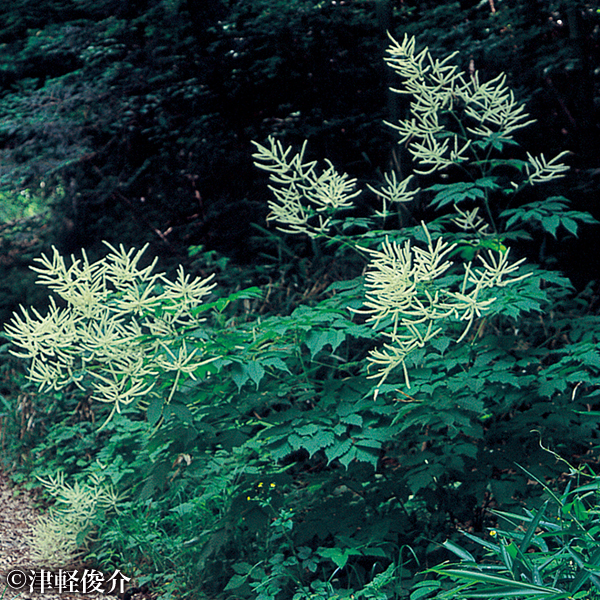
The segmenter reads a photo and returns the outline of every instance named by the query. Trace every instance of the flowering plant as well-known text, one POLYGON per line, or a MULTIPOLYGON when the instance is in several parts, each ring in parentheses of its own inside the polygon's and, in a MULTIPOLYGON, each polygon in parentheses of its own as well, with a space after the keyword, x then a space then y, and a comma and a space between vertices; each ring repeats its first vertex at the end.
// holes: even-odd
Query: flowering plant
POLYGON ((213 289, 212 276, 203 280, 190 280, 181 267, 175 282, 170 282, 161 274, 153 273, 157 258, 147 267, 137 268, 146 247, 134 254, 133 249, 126 252, 122 246, 118 250, 107 244, 112 252, 104 258, 91 264, 83 251, 83 260, 73 260, 69 268, 55 247, 51 258, 44 256, 35 260, 42 266, 32 268, 40 274, 38 282, 47 286, 67 304, 61 309, 51 297, 49 311, 44 317, 34 309, 28 310, 22 307, 6 327, 7 334, 21 350, 12 354, 32 361, 28 378, 39 386, 39 391, 50 389, 59 390, 72 383, 82 389, 91 387, 93 399, 114 405, 107 421, 124 406, 138 403, 147 407, 152 397, 162 403, 162 396, 153 392, 160 375, 175 373, 165 403, 170 402, 182 376, 195 377, 195 371, 218 357, 201 356, 201 345, 196 339, 192 349, 184 333, 202 322, 194 312, 213 289))

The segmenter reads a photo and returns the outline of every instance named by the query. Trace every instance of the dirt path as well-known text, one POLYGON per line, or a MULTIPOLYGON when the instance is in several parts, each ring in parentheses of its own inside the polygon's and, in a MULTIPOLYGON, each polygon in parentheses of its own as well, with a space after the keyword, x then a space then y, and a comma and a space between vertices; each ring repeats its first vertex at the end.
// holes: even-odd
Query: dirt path
POLYGON ((86 594, 74 593, 66 591, 61 592, 48 590, 43 593, 30 592, 31 570, 31 561, 26 539, 31 532, 38 514, 34 508, 32 498, 23 490, 18 490, 11 484, 7 475, 0 471, 0 574, 2 578, 0 582, 0 600, 7 600, 15 598, 22 600, 89 600, 99 598, 106 600, 117 600, 117 596, 110 595, 86 594), (20 590, 16 590, 7 585, 6 578, 9 573, 14 586, 21 580, 25 583, 20 590))

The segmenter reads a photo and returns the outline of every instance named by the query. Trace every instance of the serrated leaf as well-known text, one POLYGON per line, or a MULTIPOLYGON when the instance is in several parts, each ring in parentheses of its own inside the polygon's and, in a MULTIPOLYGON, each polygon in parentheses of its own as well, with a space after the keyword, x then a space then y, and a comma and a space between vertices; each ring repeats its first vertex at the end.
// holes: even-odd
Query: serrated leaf
POLYGON ((347 469, 350 463, 357 458, 358 453, 357 448, 353 447, 350 450, 338 458, 339 462, 347 469))
POLYGON ((334 426, 333 431, 336 435, 340 436, 345 434, 346 432, 347 427, 344 423, 339 423, 334 426))
POLYGON ((413 494, 416 494, 420 490, 427 487, 433 480, 432 475, 427 471, 420 471, 413 474, 409 475, 408 484, 410 489, 413 494))
POLYGON ((277 443, 273 446, 269 446, 269 451, 274 459, 277 461, 281 460, 288 456, 293 450, 289 444, 285 440, 277 443))
POLYGON ((166 407, 165 414, 168 410, 168 412, 174 415, 179 419, 185 422, 189 423, 193 422, 194 418, 188 407, 186 405, 178 403, 172 403, 166 407))
POLYGON ((542 227, 556 239, 556 231, 560 223, 560 219, 558 215, 550 215, 552 216, 542 218, 541 221, 542 227))
POLYGON ((555 378, 544 381, 539 387, 539 394, 546 397, 550 397, 556 392, 563 392, 566 388, 566 382, 555 378))
POLYGON ((315 424, 311 423, 294 429, 296 433, 301 436, 309 436, 319 431, 319 427, 315 424))
POLYGON ((473 412, 479 414, 483 413, 484 407, 484 403, 482 398, 475 396, 467 395, 460 398, 457 402, 459 407, 473 412))
MULTIPOLYGON (((359 444, 354 446, 355 454, 354 458, 357 462, 361 462, 371 464, 376 469, 379 461, 379 450, 372 448, 361 448, 359 444)), ((343 460, 339 459, 341 463, 344 464, 343 460)))
POLYGON ((227 584, 224 589, 225 591, 230 590, 236 589, 243 585, 246 581, 248 575, 242 576, 243 575, 234 574, 227 584))
POLYGON ((327 291, 341 291, 356 290, 361 289, 363 285, 363 281, 362 277, 361 277, 350 280, 345 280, 332 283, 327 289, 327 291))
POLYGON ((348 439, 344 439, 346 440, 340 441, 336 440, 333 445, 325 450, 325 454, 327 458, 329 463, 348 452, 352 446, 352 442, 348 439))
POLYGON ((268 357, 261 359, 261 364, 267 367, 272 367, 281 371, 283 371, 291 375, 292 374, 286 364, 281 358, 277 357, 268 357))
POLYGON ((584 365, 588 366, 592 366, 600 369, 600 356, 595 348, 594 350, 589 350, 581 354, 577 355, 577 357, 584 365))
POLYGON ((332 329, 330 330, 312 330, 307 333, 305 340, 305 342, 311 353, 311 359, 314 359, 315 355, 327 345, 331 346, 332 352, 334 352, 337 348, 345 339, 345 333, 336 329, 332 329))
POLYGON ((513 167, 522 172, 529 166, 529 162, 527 161, 520 160, 516 159, 508 159, 504 161, 505 164, 513 167))
POLYGON ((244 365, 244 369, 245 369, 249 376, 256 385, 257 389, 265 373, 263 366, 257 361, 252 361, 244 365))
POLYGON ((354 442, 356 446, 360 446, 368 448, 375 449, 379 450, 381 448, 382 444, 380 441, 372 438, 364 437, 356 437, 354 442))
POLYGON ((499 185, 497 183, 497 177, 483 177, 475 181, 475 185, 481 188, 486 189, 495 190, 499 189, 499 185))
POLYGON ((232 367, 232 378, 238 388, 240 392, 243 386, 249 378, 249 374, 242 364, 238 363, 234 363, 232 367))
POLYGON ((432 340, 431 344, 439 353, 443 355, 447 348, 449 347, 451 340, 449 337, 441 336, 442 337, 437 337, 432 340))
POLYGON ((302 446, 310 453, 308 454, 312 457, 318 451, 326 449, 334 443, 335 439, 333 432, 325 430, 321 430, 315 435, 311 437, 307 437, 303 438, 302 446))
POLYGON ((450 204, 457 204, 465 200, 470 199, 485 198, 485 193, 472 182, 458 182, 451 184, 437 184, 430 187, 427 191, 436 191, 440 190, 439 192, 430 203, 432 207, 441 208, 450 204))
POLYGON ((356 414, 348 414, 350 415, 341 416, 340 419, 341 422, 347 425, 359 426, 360 427, 363 423, 363 419, 360 415, 356 414))
POLYGON ((577 233, 578 227, 577 223, 572 219, 566 216, 562 219, 562 225, 572 234, 577 237, 577 233))
MULTIPOLYGON (((514 373, 507 370, 505 371, 495 370, 485 376, 488 382, 489 381, 513 386, 519 388, 521 387, 523 380, 520 376, 514 373)), ((506 364, 506 369, 510 368, 510 365, 506 364)))
POLYGON ((301 437, 295 434, 291 434, 287 439, 288 443, 292 448, 293 450, 297 450, 303 447, 304 442, 304 438, 301 437))

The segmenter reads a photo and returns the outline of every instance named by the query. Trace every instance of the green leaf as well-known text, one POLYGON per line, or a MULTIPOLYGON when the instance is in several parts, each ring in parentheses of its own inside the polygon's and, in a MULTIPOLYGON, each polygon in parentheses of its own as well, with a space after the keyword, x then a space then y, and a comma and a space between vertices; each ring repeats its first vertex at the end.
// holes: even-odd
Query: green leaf
POLYGON ((413 590, 410 595, 410 600, 420 600, 439 590, 441 586, 441 581, 425 581, 419 582, 414 586, 413 590))
POLYGON ((345 434, 347 430, 347 426, 343 423, 339 423, 334 426, 333 431, 337 436, 341 436, 345 434))
POLYGON ((285 440, 281 440, 276 443, 269 445, 269 451, 274 459, 277 461, 281 460, 288 456, 293 450, 289 443, 285 440))
POLYGON ((531 164, 527 161, 526 161, 515 159, 508 159, 502 162, 508 166, 511 166, 522 172, 526 171, 524 170, 531 164))
POLYGON ((311 359, 314 359, 315 355, 326 345, 330 345, 333 353, 344 340, 347 334, 339 330, 335 329, 330 330, 311 330, 306 334, 305 342, 311 353, 311 359))
POLYGON ((439 353, 443 355, 446 350, 449 346, 452 339, 445 336, 441 336, 433 339, 430 343, 439 353))
POLYGON ((548 232, 554 237, 556 238, 556 231, 561 222, 559 215, 553 215, 541 218, 541 223, 544 229, 548 232))
POLYGON ((381 441, 377 440, 367 437, 362 436, 358 436, 353 439, 356 446, 374 449, 379 450, 382 445, 381 441))
POLYGON ((576 221, 569 217, 565 216, 562 220, 562 224, 569 232, 575 236, 577 236, 578 225, 577 225, 576 221))
POLYGON ((165 415, 172 414, 182 421, 189 423, 193 422, 194 418, 192 414, 187 406, 183 404, 173 402, 165 407, 165 415))
POLYGON ((318 548, 317 552, 321 557, 329 559, 333 561, 336 566, 342 569, 346 566, 350 553, 345 549, 335 547, 333 548, 318 548))
POLYGON ((349 465, 352 461, 357 459, 359 453, 357 447, 352 447, 347 452, 341 455, 338 459, 341 464, 347 469, 349 465))
POLYGON ((236 384, 238 388, 238 392, 241 391, 243 386, 249 378, 249 374, 242 364, 236 362, 232 366, 232 379, 236 384))
POLYGON ((557 378, 553 378, 545 380, 541 383, 538 390, 539 394, 548 398, 553 396, 557 392, 564 392, 567 387, 567 382, 561 379, 557 378))
POLYGON ((251 564, 242 561, 234 564, 233 567, 234 572, 241 575, 246 575, 252 571, 253 567, 251 564))
POLYGON ((301 436, 308 436, 316 433, 320 430, 319 426, 313 423, 308 424, 300 427, 294 428, 296 433, 301 436))
POLYGON ((526 552, 533 537, 536 529, 544 514, 549 502, 547 499, 542 506, 537 512, 535 516, 529 525, 525 535, 521 543, 519 548, 522 554, 526 552))
POLYGON ((454 543, 447 539, 442 545, 463 560, 475 563, 476 562, 474 558, 470 553, 454 543))
POLYGON ((556 238, 556 233, 559 226, 563 226, 568 232, 576 236, 578 227, 577 222, 590 223, 596 223, 596 220, 588 213, 580 211, 568 210, 570 204, 569 200, 561 196, 548 197, 545 201, 539 201, 527 204, 519 208, 505 210, 500 215, 501 218, 507 218, 506 228, 509 228, 516 223, 521 222, 525 223, 530 222, 538 222, 542 228, 556 238))
POLYGON ((261 359, 261 364, 266 367, 272 367, 278 370, 283 371, 291 375, 292 374, 287 365, 281 358, 277 357, 266 357, 261 359))
POLYGON ((535 593, 552 594, 561 593, 563 590, 551 587, 532 584, 522 581, 515 581, 508 578, 494 575, 489 575, 482 572, 468 571, 459 569, 445 568, 433 568, 429 570, 444 575, 463 580, 497 585, 501 585, 509 589, 519 590, 519 593, 526 595, 532 595, 535 593))
POLYGON ((263 366, 257 361, 252 361, 244 365, 244 366, 249 376, 256 385, 257 389, 265 373, 263 366))
POLYGON ((0 402, 1 400, 8 412, 12 411, 12 408, 8 401, 3 397, 5 396, 0 395, 0 402))
POLYGON ((243 575, 234 574, 231 578, 227 584, 224 589, 225 591, 230 590, 236 589, 243 585, 246 581, 248 576, 247 575, 241 576, 243 575))
POLYGON ((317 452, 331 446, 336 441, 333 432, 326 430, 319 430, 319 432, 311 437, 304 437, 302 440, 302 445, 309 453, 311 457, 317 452))
POLYGON ((350 415, 340 416, 340 420, 343 424, 357 426, 362 426, 363 422, 362 416, 355 414, 348 414, 350 415))
POLYGON ((330 463, 337 458, 347 453, 351 449, 352 445, 351 440, 347 439, 340 441, 336 439, 334 444, 325 450, 325 454, 328 460, 328 463, 330 463))
POLYGON ((414 471, 408 475, 408 485, 412 493, 415 494, 421 490, 428 487, 434 481, 435 473, 433 469, 427 468, 423 468, 417 471, 414 471))
POLYGON ((379 463, 380 450, 372 448, 362 448, 358 443, 355 447, 355 460, 360 463, 360 462, 365 463, 372 465, 375 470, 379 463))
POLYGON ((458 204, 464 200, 481 198, 485 198, 485 193, 475 183, 469 182, 459 182, 451 184, 436 184, 427 189, 427 191, 439 191, 431 202, 431 206, 439 209, 449 204, 458 204))
POLYGON ((492 553, 497 554, 499 553, 500 549, 499 545, 493 543, 486 540, 484 540, 465 531, 461 534, 485 548, 491 551, 492 553))
POLYGON ((304 438, 301 437, 295 434, 292 434, 288 436, 287 440, 288 444, 292 447, 293 450, 297 450, 304 446, 304 438))
POLYGON ((164 403, 164 399, 159 396, 155 396, 151 401, 148 407, 146 412, 148 421, 151 426, 155 426, 158 422, 162 414, 164 403))

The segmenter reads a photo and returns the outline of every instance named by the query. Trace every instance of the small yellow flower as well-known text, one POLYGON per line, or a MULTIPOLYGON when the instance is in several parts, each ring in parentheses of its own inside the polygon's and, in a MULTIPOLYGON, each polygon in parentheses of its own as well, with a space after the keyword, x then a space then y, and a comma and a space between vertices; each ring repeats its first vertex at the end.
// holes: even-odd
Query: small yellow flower
POLYGON ((276 486, 276 484, 274 483, 270 483, 270 488, 275 488, 276 486))
POLYGON ((497 531, 492 529, 491 531, 490 529, 489 535, 493 537, 497 536, 497 531))

